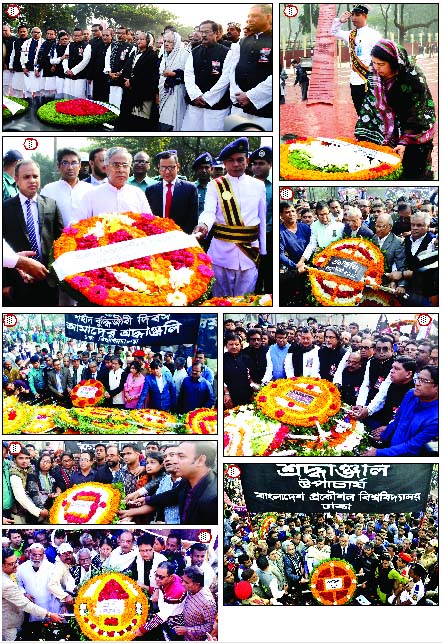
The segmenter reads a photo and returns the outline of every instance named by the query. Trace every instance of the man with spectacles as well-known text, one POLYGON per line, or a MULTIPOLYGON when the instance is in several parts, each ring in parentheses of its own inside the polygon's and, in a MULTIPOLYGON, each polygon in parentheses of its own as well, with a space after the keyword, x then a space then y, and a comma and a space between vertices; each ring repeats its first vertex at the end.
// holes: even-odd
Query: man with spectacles
POLYGON ((364 407, 373 400, 379 391, 382 384, 388 377, 394 361, 393 340, 387 336, 382 336, 376 340, 375 349, 375 356, 368 361, 365 371, 364 377, 356 403, 357 406, 364 407))
POLYGON ((104 169, 108 177, 108 182, 101 185, 87 192, 80 201, 79 207, 74 209, 74 215, 78 220, 93 217, 104 212, 113 212, 120 213, 125 212, 146 213, 153 212, 143 192, 131 185, 127 185, 132 161, 132 156, 125 147, 113 147, 106 151, 104 163, 104 169))
POLYGON ((371 241, 381 248, 384 254, 385 262, 385 276, 388 283, 393 289, 397 286, 404 286, 406 282, 403 278, 398 282, 392 280, 392 275, 390 274, 393 270, 403 272, 405 269, 405 253, 404 246, 400 239, 393 233, 393 220, 390 215, 383 213, 378 216, 375 223, 375 234, 371 241))
POLYGON ((139 188, 145 192, 147 187, 156 183, 154 179, 147 176, 147 174, 151 167, 151 163, 149 155, 144 151, 139 151, 134 155, 133 162, 133 175, 128 179, 127 184, 132 185, 139 188))
POLYGON ((416 380, 415 388, 407 392, 394 418, 380 435, 381 447, 368 449, 362 456, 411 456, 426 455, 426 444, 438 440, 438 367, 430 365, 420 371, 416 380))
POLYGON ((31 31, 31 38, 27 39, 22 45, 20 59, 24 75, 24 98, 33 98, 40 95, 41 81, 39 74, 35 75, 35 71, 38 71, 37 61, 40 49, 45 41, 41 36, 41 30, 37 27, 33 27, 31 31))
POLYGON ((73 216, 74 209, 78 208, 80 201, 85 194, 92 190, 91 184, 79 180, 79 174, 81 161, 79 153, 76 150, 68 148, 63 148, 57 151, 57 166, 60 173, 60 180, 49 183, 42 189, 41 194, 55 200, 63 218, 63 223, 65 227, 69 226, 71 222, 79 219, 73 216))
POLYGON ((146 196, 152 208, 151 212, 158 217, 170 218, 188 234, 191 234, 198 221, 198 193, 197 188, 193 183, 180 179, 178 175, 180 168, 176 150, 169 150, 158 153, 155 157, 161 180, 146 188, 146 196))

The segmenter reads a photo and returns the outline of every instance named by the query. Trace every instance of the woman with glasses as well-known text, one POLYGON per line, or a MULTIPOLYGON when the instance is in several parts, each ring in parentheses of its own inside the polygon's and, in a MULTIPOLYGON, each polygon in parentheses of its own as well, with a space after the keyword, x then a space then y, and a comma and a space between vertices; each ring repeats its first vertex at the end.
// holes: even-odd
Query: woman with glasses
POLYGON ((122 76, 124 80, 124 87, 120 113, 119 130, 146 131, 157 131, 157 112, 156 101, 158 93, 158 58, 153 49, 154 41, 153 35, 148 32, 138 32, 136 38, 137 50, 132 52, 122 71, 122 76))
POLYGON ((318 353, 319 359, 319 367, 320 377, 329 381, 332 382, 340 363, 347 351, 342 347, 339 332, 336 327, 329 326, 325 328, 324 337, 324 345, 320 348, 318 353))

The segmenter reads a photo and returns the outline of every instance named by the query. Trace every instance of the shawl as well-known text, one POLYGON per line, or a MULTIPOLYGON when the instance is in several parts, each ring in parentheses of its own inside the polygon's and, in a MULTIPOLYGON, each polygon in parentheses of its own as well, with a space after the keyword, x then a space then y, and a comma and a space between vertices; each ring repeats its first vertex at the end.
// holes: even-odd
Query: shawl
POLYGON ((355 129, 355 137, 359 140, 369 141, 379 145, 385 145, 393 148, 398 145, 421 144, 431 141, 434 135, 436 118, 433 100, 422 70, 409 60, 407 52, 401 47, 389 40, 382 39, 376 44, 381 47, 391 56, 395 58, 399 66, 399 70, 396 76, 391 79, 383 80, 372 67, 369 73, 367 91, 355 129))
POLYGON ((189 54, 182 45, 181 37, 177 32, 173 32, 174 44, 172 51, 168 53, 166 51, 162 56, 159 69, 159 105, 160 121, 168 125, 172 125, 175 131, 180 129, 186 108, 185 100, 184 73, 184 68, 189 54), (172 77, 166 77, 162 75, 165 70, 175 71, 176 76, 172 77))
POLYGON ((117 569, 119 571, 124 571, 128 569, 138 555, 138 549, 135 545, 128 553, 122 553, 121 547, 117 547, 111 554, 109 558, 109 567, 117 569))

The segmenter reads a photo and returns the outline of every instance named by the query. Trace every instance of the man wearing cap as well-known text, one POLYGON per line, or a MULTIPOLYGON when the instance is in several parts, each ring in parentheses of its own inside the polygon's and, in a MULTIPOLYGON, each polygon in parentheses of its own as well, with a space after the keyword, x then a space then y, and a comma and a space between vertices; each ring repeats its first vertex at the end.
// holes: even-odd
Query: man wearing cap
POLYGON ((224 164, 219 158, 215 158, 212 162, 211 178, 213 179, 224 176, 225 172, 225 168, 224 164))
POLYGON ((208 20, 201 23, 199 29, 202 39, 202 44, 192 49, 191 54, 187 59, 184 71, 184 80, 189 104, 185 114, 181 129, 183 131, 224 131, 224 119, 230 112, 230 102, 228 86, 224 85, 223 91, 219 93, 215 101, 210 100, 212 88, 216 88, 223 71, 225 61, 230 49, 217 42, 218 23, 208 20))
POLYGON ((18 162, 23 159, 23 155, 17 150, 8 150, 3 159, 3 183, 2 187, 3 197, 3 201, 18 195, 18 189, 15 181, 14 174, 15 167, 18 162))
POLYGON ((192 166, 197 179, 194 183, 197 189, 198 195, 198 216, 200 216, 204 209, 204 205, 207 191, 207 186, 211 179, 211 172, 213 159, 209 152, 205 152, 196 158, 192 166))
POLYGON ((373 549, 373 543, 369 541, 364 543, 362 549, 363 551, 358 564, 360 568, 359 572, 364 574, 361 578, 361 586, 364 590, 364 595, 366 595, 369 600, 376 596, 376 589, 377 583, 376 578, 376 574, 379 563, 379 560, 373 549))
POLYGON ((58 554, 55 561, 54 567, 47 586, 50 592, 59 603, 61 611, 74 603, 75 581, 70 572, 70 568, 75 564, 75 559, 72 546, 68 543, 62 543, 58 549, 58 554))
POLYGON ((178 173, 180 169, 176 150, 169 150, 158 153, 155 157, 160 175, 163 179, 146 188, 146 196, 151 207, 151 212, 158 217, 170 218, 188 234, 191 234, 198 220, 198 194, 196 186, 192 183, 178 178, 178 173))
POLYGON ((144 151, 139 151, 134 155, 133 162, 133 175, 127 180, 127 185, 131 185, 139 188, 145 192, 147 187, 156 183, 154 179, 146 176, 151 164, 149 155, 144 151))
POLYGON ((405 577, 409 577, 409 569, 412 562, 412 556, 405 552, 402 552, 398 554, 397 564, 397 568, 401 575, 405 577))
POLYGON ((358 116, 365 96, 367 79, 371 60, 370 54, 373 47, 381 38, 381 34, 367 25, 368 15, 368 9, 366 5, 359 4, 354 6, 351 12, 347 11, 343 13, 340 17, 333 20, 331 28, 331 34, 336 38, 343 40, 349 47, 351 67, 350 82, 351 95, 355 109, 358 116), (354 28, 351 32, 342 30, 341 25, 351 19, 354 28))
POLYGON ((248 162, 248 141, 244 136, 231 143, 222 150, 219 157, 225 164, 227 174, 210 182, 208 186, 204 210, 194 231, 205 238, 213 228, 213 237, 208 252, 212 260, 216 280, 213 290, 214 297, 243 295, 254 291, 258 274, 259 257, 266 254, 266 195, 264 183, 245 174, 248 162))
POLYGON ((272 163, 272 148, 264 146, 251 153, 249 160, 254 178, 264 182, 266 193, 266 241, 267 255, 263 258, 259 268, 259 275, 257 285, 257 291, 262 291, 269 294, 273 292, 273 254, 272 243, 273 237, 272 214, 272 179, 271 175, 272 163))
MULTIPOLYGON (((60 235, 63 229, 63 219, 55 201, 37 194, 40 186, 40 172, 38 164, 29 160, 22 160, 15 166, 15 179, 19 192, 16 196, 3 202, 3 237, 14 252, 27 251, 33 251, 35 259, 47 267, 54 242, 60 235)), ((3 294, 14 304, 24 306, 53 306, 58 304, 58 289, 53 278, 49 275, 47 279, 36 284, 32 283, 24 276, 14 270, 4 269, 3 276, 3 294)))

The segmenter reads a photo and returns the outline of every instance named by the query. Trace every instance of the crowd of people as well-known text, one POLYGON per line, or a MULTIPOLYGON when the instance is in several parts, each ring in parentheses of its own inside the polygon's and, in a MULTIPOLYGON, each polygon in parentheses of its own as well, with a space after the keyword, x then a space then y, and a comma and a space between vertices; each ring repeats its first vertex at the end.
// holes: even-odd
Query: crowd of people
POLYGON ((438 605, 438 508, 434 500, 430 500, 424 513, 373 514, 359 513, 347 515, 280 513, 264 532, 260 528, 262 516, 258 514, 244 514, 243 510, 236 511, 231 499, 224 512, 224 554, 223 565, 224 605, 306 605, 315 604, 309 585, 309 577, 315 566, 330 559, 343 559, 352 566, 357 576, 357 589, 350 603, 356 605, 438 605))
POLYGON ((256 129, 271 131, 272 124, 272 5, 258 4, 250 7, 246 25, 242 26, 237 22, 228 22, 227 28, 209 18, 198 24, 187 38, 183 38, 174 25, 166 25, 158 38, 148 31, 135 31, 121 24, 116 30, 98 22, 86 29, 76 26, 71 33, 62 28, 48 27, 44 39, 40 28, 35 26, 29 31, 28 25, 22 23, 17 26, 17 35, 13 35, 9 25, 3 25, 3 76, 4 94, 34 100, 39 104, 48 100, 67 98, 87 98, 112 104, 120 113, 118 128, 140 131, 212 131, 256 129))
POLYGON ((438 429, 438 351, 437 336, 416 338, 416 333, 402 333, 399 327, 393 330, 361 327, 355 320, 339 326, 318 324, 314 318, 309 318, 308 324, 299 326, 284 321, 275 326, 263 320, 259 324, 248 323, 246 328, 231 318, 224 321, 224 340, 223 401, 225 410, 250 403, 262 386, 273 380, 294 377, 319 377, 334 383, 340 390, 342 403, 348 411, 350 417, 364 423, 370 446, 361 454, 367 456, 417 456, 437 453, 438 429))
POLYGON ((250 152, 248 138, 242 137, 223 147, 216 159, 206 151, 195 159, 193 165, 196 181, 191 183, 181 174, 177 150, 164 150, 156 155, 154 161, 159 176, 149 176, 151 160, 147 152, 140 150, 133 157, 125 147, 95 148, 89 152, 90 174, 79 178, 82 165, 80 153, 76 149, 64 148, 57 151, 58 180, 40 187, 40 169, 38 163, 25 158, 18 150, 8 150, 3 160, 3 301, 9 305, 44 306, 74 306, 77 302, 58 287, 54 274, 48 271, 54 241, 74 222, 109 212, 151 213, 160 218, 169 217, 188 234, 195 233, 211 258, 215 275, 214 297, 243 295, 258 289, 262 292, 272 293, 272 183, 271 179, 272 151, 267 145, 250 152), (223 194, 229 194, 227 188, 235 195, 247 236, 225 223, 223 194), (45 212, 43 226, 38 225, 38 212, 45 212), (24 218, 24 227, 17 227, 17 218, 24 218))
POLYGON ((428 200, 421 197, 408 200, 404 197, 379 199, 374 197, 341 199, 333 197, 315 202, 303 198, 280 202, 280 274, 281 306, 293 301, 293 292, 301 292, 300 299, 304 297, 307 266, 316 251, 341 238, 359 237, 370 240, 382 250, 384 257, 384 276, 382 285, 403 305, 436 306, 438 302, 438 193, 437 188, 428 200))
POLYGON ((118 517, 123 522, 181 524, 189 525, 201 523, 209 525, 217 524, 217 489, 215 469, 216 459, 216 443, 212 441, 184 441, 180 443, 169 441, 148 441, 144 450, 140 443, 128 442, 119 447, 115 441, 95 444, 93 449, 85 448, 73 451, 67 441, 63 449, 53 450, 37 444, 23 444, 19 453, 9 453, 9 442, 3 440, 3 524, 48 523, 49 512, 57 496, 75 485, 92 482, 110 485, 118 484, 126 507, 118 511, 118 517))
MULTIPOLYGON (((217 545, 208 546, 197 541, 197 531, 143 530, 95 529, 84 531, 10 528, 2 537, 3 628, 3 641, 44 639, 43 627, 48 628, 49 621, 66 623, 63 615, 71 615, 78 590, 84 582, 108 571, 120 572, 131 577, 149 598, 148 621, 137 630, 137 637, 151 641, 205 641, 212 638, 217 639, 217 545)), ((82 633, 72 620, 64 632, 64 638, 79 640, 82 633)))
POLYGON ((216 390, 216 374, 208 365, 204 350, 198 350, 194 356, 190 356, 188 347, 178 346, 176 351, 168 350, 153 351, 148 347, 140 348, 135 346, 123 347, 97 345, 65 338, 61 329, 50 332, 39 329, 30 334, 35 340, 23 341, 14 330, 3 334, 4 345, 2 381, 4 395, 16 396, 19 401, 31 404, 52 403, 68 408, 72 407, 70 394, 79 381, 92 379, 100 381, 105 389, 105 406, 126 409, 148 408, 180 413, 186 413, 197 408, 215 406, 216 390))

